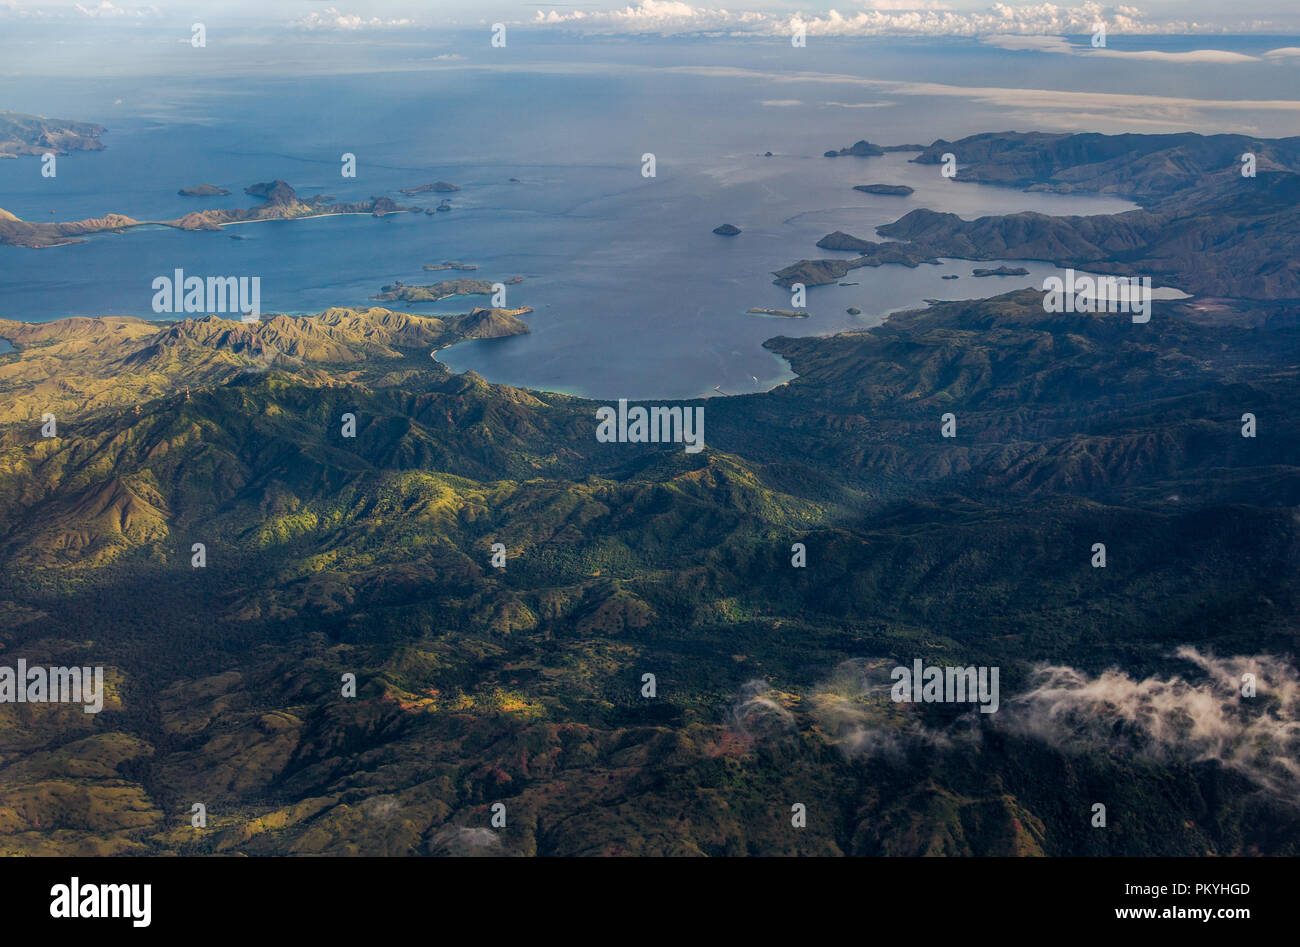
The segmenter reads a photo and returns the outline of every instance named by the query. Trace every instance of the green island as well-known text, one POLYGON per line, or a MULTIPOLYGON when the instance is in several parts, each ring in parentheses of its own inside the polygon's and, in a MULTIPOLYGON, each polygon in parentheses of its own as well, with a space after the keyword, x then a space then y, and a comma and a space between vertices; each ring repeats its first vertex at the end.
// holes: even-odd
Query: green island
MULTIPOLYGON (((493 803, 512 813, 491 849, 506 855, 1206 856, 1300 854, 1291 689, 1285 662, 1267 665, 1259 704, 1242 707, 1236 655, 1290 655, 1300 628, 1296 561, 1300 439, 1287 434, 1300 409, 1294 247, 1294 145, 1253 142, 1280 170, 1224 181, 1220 162, 1239 146, 1139 135, 1151 162, 1117 162, 1104 136, 1035 145, 1049 157, 1014 183, 1187 191, 1194 215, 1152 193, 1128 216, 958 222, 929 211, 902 227, 930 251, 1031 259, 1031 252, 1153 271, 1198 295, 1155 302, 1144 326, 1121 314, 1047 313, 1037 289, 895 313, 879 327, 832 336, 768 340, 797 376, 766 393, 707 399, 708 449, 598 442, 594 401, 490 383, 429 356, 448 344, 527 331, 514 309, 433 318, 370 307, 244 324, 214 317, 161 323, 116 317, 0 322, 0 488, 0 603, 8 653, 51 665, 106 664, 107 699, 100 715, 66 704, 0 703, 0 851, 13 855, 440 855, 472 852, 493 803), (1121 664, 1140 682, 1227 678, 1210 750, 1189 730, 1147 751, 1137 718, 1040 713, 1017 701, 1064 667, 1095 680, 1121 664), (1004 712, 987 716, 942 704, 898 704, 871 682, 914 657, 933 665, 1000 666, 1004 712), (1086 816, 1100 793, 1118 811, 1142 813, 1115 831, 1092 831, 1086 816), (208 802, 207 832, 178 817, 197 798, 208 802), (790 831, 790 801, 817 807, 804 830, 790 831), (1224 234, 1234 227, 1256 255, 1241 260, 1224 234), (1108 568, 1089 567, 1092 544, 1110 543, 1108 568), (1202 272, 1179 249, 1197 233, 1202 272), (657 675, 656 699, 640 696, 645 672, 657 675), (1246 411, 1268 436, 1241 436, 1246 411), (792 568, 793 544, 804 544, 809 568, 792 568), (43 415, 57 416, 58 436, 42 437, 43 415), (956 437, 940 436, 943 415, 957 417, 956 437)), ((1004 177, 1016 142, 996 135, 986 158, 1004 177)), ((975 175, 986 159, 956 143, 975 175)))

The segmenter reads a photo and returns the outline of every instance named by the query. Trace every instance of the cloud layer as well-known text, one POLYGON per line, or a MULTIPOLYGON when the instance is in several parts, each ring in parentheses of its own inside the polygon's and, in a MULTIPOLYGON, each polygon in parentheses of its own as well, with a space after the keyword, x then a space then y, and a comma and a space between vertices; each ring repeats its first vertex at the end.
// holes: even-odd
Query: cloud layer
POLYGON ((681 0, 645 0, 622 8, 603 11, 537 11, 533 24, 568 27, 589 32, 657 34, 702 33, 777 35, 790 36, 800 24, 808 36, 942 35, 951 36, 979 36, 991 34, 1091 34, 1099 21, 1112 33, 1184 33, 1205 31, 1206 27, 1192 20, 1151 20, 1139 8, 1087 2, 1069 7, 1048 3, 1013 5, 999 2, 982 11, 952 11, 944 3, 921 0, 877 0, 869 9, 846 15, 832 9, 822 13, 771 14, 696 7, 681 0))
POLYGON ((852 758, 901 755, 910 745, 943 748, 978 745, 984 725, 1047 743, 1067 753, 1108 753, 1120 759, 1217 761, 1278 798, 1295 800, 1300 794, 1300 675, 1289 662, 1272 654, 1219 658, 1185 645, 1173 655, 1188 666, 1188 673, 1136 678, 1115 668, 1094 676, 1065 665, 1040 665, 1033 670, 1029 690, 1014 697, 1003 696, 1002 710, 985 718, 973 711, 939 728, 925 725, 909 705, 891 702, 888 673, 892 660, 853 660, 840 664, 828 679, 801 698, 779 693, 759 680, 747 685, 731 714, 731 727, 748 738, 786 738, 804 726, 852 758), (1254 696, 1243 695, 1247 674, 1254 685, 1254 696))

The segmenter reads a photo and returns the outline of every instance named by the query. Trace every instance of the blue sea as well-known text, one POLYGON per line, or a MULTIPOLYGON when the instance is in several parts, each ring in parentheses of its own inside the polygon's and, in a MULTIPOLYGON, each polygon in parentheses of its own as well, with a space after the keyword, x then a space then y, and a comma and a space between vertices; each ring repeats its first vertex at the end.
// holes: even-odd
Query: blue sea
MULTIPOLYGON (((868 159, 822 157, 863 137, 879 144, 922 143, 999 130, 1244 131, 1278 137, 1300 132, 1296 110, 1125 104, 1125 96, 1277 99, 1259 88, 1297 88, 1294 64, 1161 66, 1120 59, 1088 72, 1074 56, 1009 51, 972 41, 825 41, 815 50, 719 40, 567 40, 516 33, 508 52, 468 38, 383 45, 357 41, 322 64, 323 47, 285 41, 276 56, 253 43, 196 51, 142 34, 125 37, 110 69, 72 43, 52 75, 32 76, 42 63, 27 49, 10 49, 15 72, 0 78, 0 107, 101 123, 107 150, 59 157, 57 178, 42 178, 37 158, 0 161, 0 207, 28 220, 74 220, 117 212, 142 220, 170 219, 199 208, 251 206, 244 186, 281 177, 303 194, 358 200, 381 194, 420 208, 450 199, 449 213, 342 217, 238 225, 217 233, 141 228, 55 249, 0 248, 0 317, 29 320, 112 314, 153 318, 151 281, 159 275, 259 276, 263 312, 312 313, 331 306, 366 306, 387 282, 428 283, 459 276, 509 281, 507 306, 529 306, 530 336, 458 344, 437 356, 455 371, 472 370, 492 381, 601 398, 676 398, 760 391, 792 378, 788 364, 761 346, 770 336, 822 334, 879 324, 890 312, 922 305, 925 298, 971 298, 1037 285, 1057 270, 1049 264, 997 261, 1029 268, 1029 276, 973 279, 970 262, 854 269, 839 285, 810 289, 805 320, 748 315, 750 307, 791 308, 790 293, 772 283, 772 271, 804 258, 853 256, 816 249, 816 240, 837 229, 872 240, 875 228, 921 206, 972 217, 1029 210, 1052 214, 1109 214, 1134 206, 1114 197, 1028 193, 953 181, 899 153, 868 159), (851 189, 872 182, 914 187, 909 197, 871 196, 851 189), (176 191, 204 182, 233 191, 217 199, 180 198, 176 191), (405 196, 397 191, 442 179, 461 190, 405 196), (478 265, 473 274, 421 270, 446 259, 478 265), (1036 94, 1017 101, 1016 88, 1062 92, 1069 109, 1036 94), (357 178, 340 176, 342 154, 356 155, 357 178), (724 222, 743 229, 735 238, 711 233, 724 222), (641 174, 646 153, 655 155, 655 177, 641 174)), ((382 304, 421 313, 455 313, 486 303, 486 297, 460 297, 433 304, 382 304)), ((1130 39, 1142 49, 1203 48, 1206 37, 1130 39)), ((1221 48, 1269 50, 1294 40, 1216 38, 1221 48)))

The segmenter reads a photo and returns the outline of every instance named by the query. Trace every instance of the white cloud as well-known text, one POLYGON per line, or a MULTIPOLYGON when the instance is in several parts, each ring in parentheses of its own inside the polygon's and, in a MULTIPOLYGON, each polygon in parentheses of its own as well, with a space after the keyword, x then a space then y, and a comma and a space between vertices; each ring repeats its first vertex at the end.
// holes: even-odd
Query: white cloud
POLYGON ((73 9, 81 15, 94 18, 117 18, 122 17, 139 18, 151 15, 158 12, 155 7, 125 9, 105 0, 95 6, 85 6, 79 3, 75 4, 73 9))
POLYGON ((861 5, 871 10, 886 11, 948 10, 952 8, 949 4, 935 0, 865 0, 861 5))
POLYGON ((803 105, 803 101, 796 99, 775 99, 771 100, 762 100, 761 105, 765 107, 795 107, 803 105))
POLYGON ((984 37, 982 42, 1007 50, 1018 51, 1030 51, 1064 53, 1070 53, 1075 49, 1063 36, 1030 36, 1015 34, 997 34, 990 36, 984 37))
POLYGON ((1150 50, 1135 51, 1119 50, 1111 48, 1094 49, 1088 47, 1084 49, 1088 55, 1172 63, 1202 63, 1231 64, 1260 61, 1258 57, 1229 51, 1208 49, 1177 52, 1169 52, 1150 50))
POLYGON ((1088 751, 1100 749, 1157 756, 1166 754, 1192 760, 1216 760, 1277 794, 1293 799, 1300 788, 1300 678, 1287 661, 1268 655, 1217 658, 1185 645, 1175 653, 1198 669, 1194 678, 1154 676, 1138 680, 1115 668, 1093 677, 1068 666, 1038 667, 1031 691, 1010 701, 998 723, 1066 748, 1088 751), (1258 696, 1242 697, 1241 690, 1245 674, 1254 675, 1258 696))
POLYGON ((1121 50, 1110 47, 1094 48, 1089 44, 1077 45, 1070 43, 1064 36, 1046 36, 1006 34, 983 37, 982 42, 1007 50, 1083 55, 1174 63, 1204 63, 1231 64, 1260 61, 1259 57, 1222 50, 1207 49, 1173 52, 1150 50, 1121 50))
POLYGON ((295 21, 290 25, 309 30, 353 30, 405 26, 413 25, 413 21, 405 18, 384 19, 376 17, 365 18, 359 15, 341 13, 337 8, 329 7, 319 12, 313 12, 295 21))
POLYGON ((616 32, 662 34, 723 32, 727 33, 790 36, 795 24, 802 24, 808 36, 942 35, 975 37, 990 34, 1089 34, 1100 19, 1111 33, 1160 33, 1193 31, 1196 24, 1181 22, 1150 23, 1139 9, 1127 6, 1109 7, 1091 0, 1070 8, 1047 3, 1014 6, 999 2, 982 11, 952 11, 944 3, 925 0, 875 0, 866 4, 871 8, 847 15, 835 11, 784 15, 695 7, 681 0, 647 0, 618 9, 603 11, 537 11, 533 24, 545 26, 562 26, 590 32, 616 32))
POLYGON ((1300 47, 1284 47, 1268 51, 1262 55, 1266 58, 1275 59, 1296 57, 1300 57, 1300 47))

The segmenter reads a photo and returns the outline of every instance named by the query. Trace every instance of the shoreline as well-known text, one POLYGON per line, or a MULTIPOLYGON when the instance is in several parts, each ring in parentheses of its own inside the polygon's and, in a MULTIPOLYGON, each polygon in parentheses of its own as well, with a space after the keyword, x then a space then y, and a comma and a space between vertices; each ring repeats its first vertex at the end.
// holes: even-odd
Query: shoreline
POLYGON ((333 217, 354 216, 374 216, 385 217, 405 213, 416 213, 413 211, 395 211, 388 214, 376 215, 371 212, 346 212, 326 213, 292 217, 274 217, 222 222, 214 228, 190 228, 182 227, 170 221, 140 221, 120 227, 105 228, 101 230, 93 231, 59 242, 33 246, 22 244, 0 244, 0 248, 9 247, 16 249, 43 250, 77 245, 88 242, 89 238, 113 234, 122 234, 129 230, 147 227, 160 227, 181 232, 212 232, 221 231, 230 226, 272 222, 289 222, 333 217))

